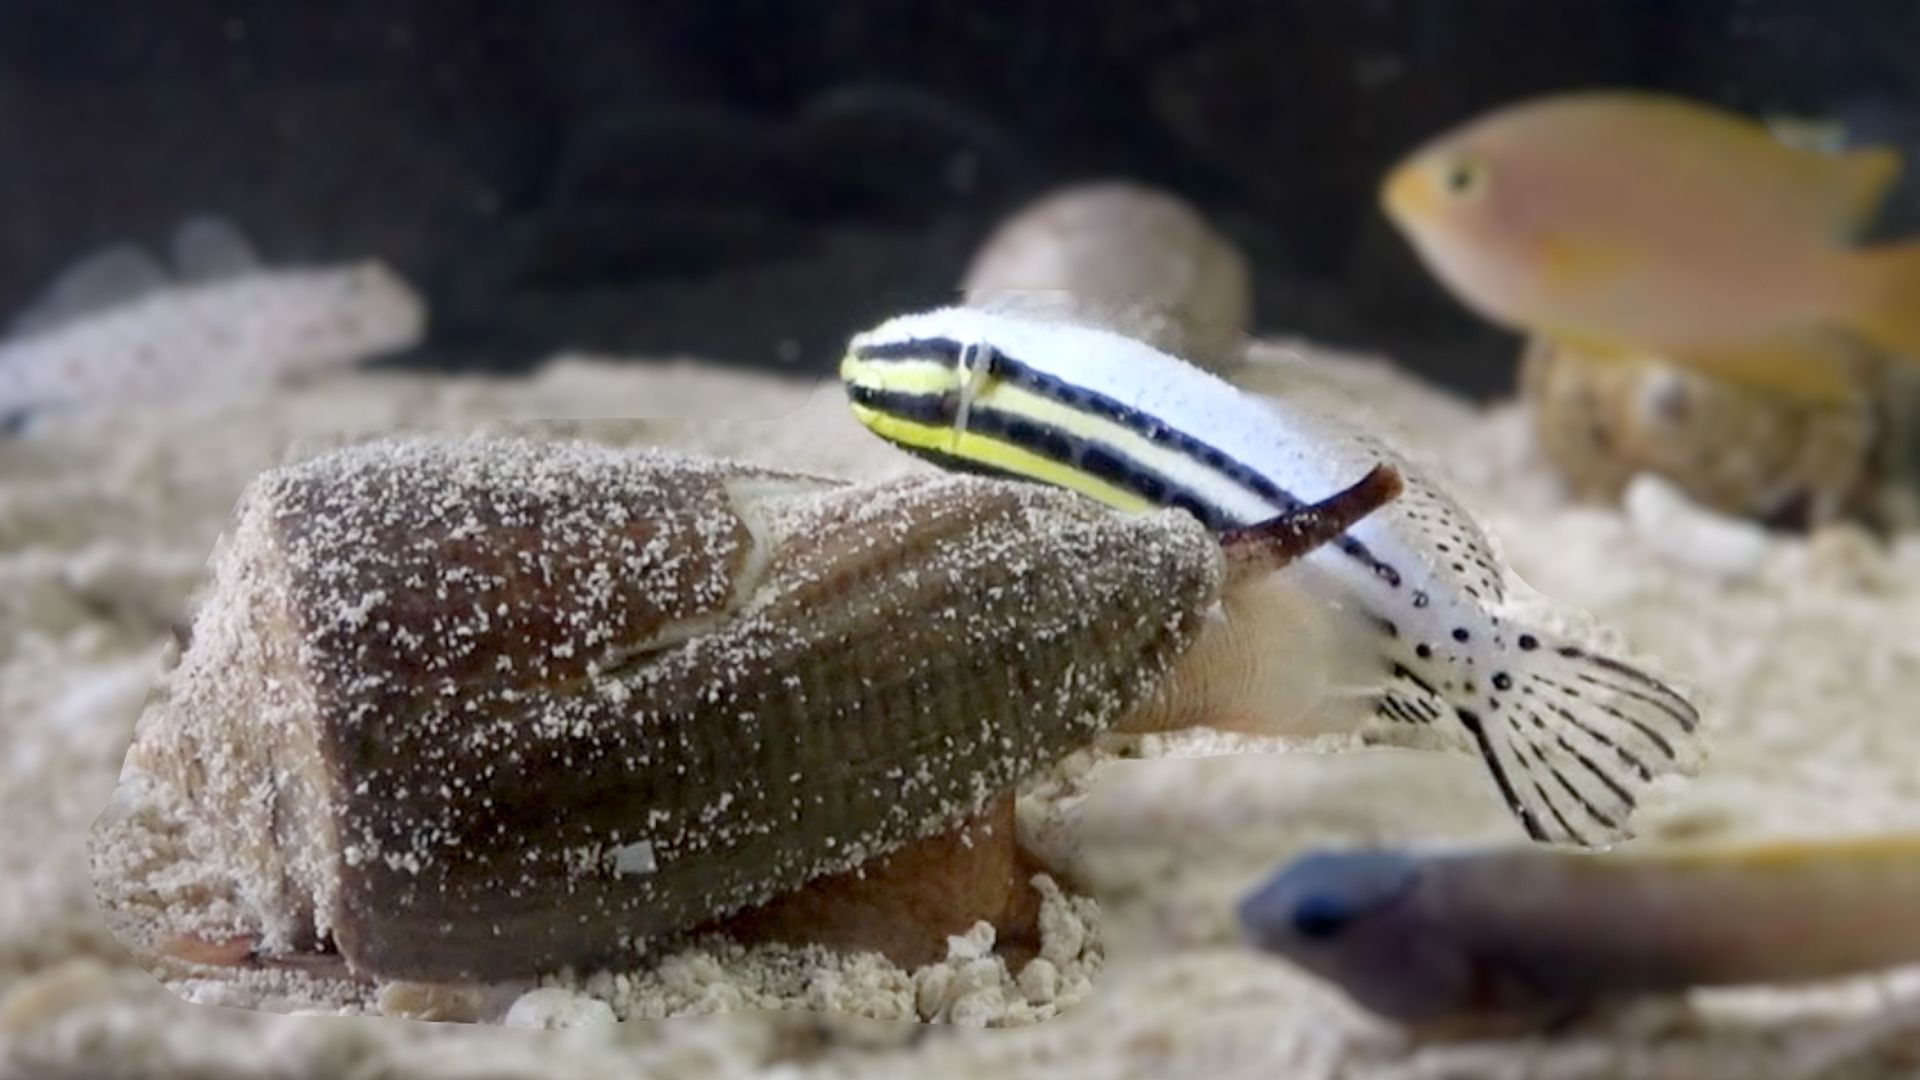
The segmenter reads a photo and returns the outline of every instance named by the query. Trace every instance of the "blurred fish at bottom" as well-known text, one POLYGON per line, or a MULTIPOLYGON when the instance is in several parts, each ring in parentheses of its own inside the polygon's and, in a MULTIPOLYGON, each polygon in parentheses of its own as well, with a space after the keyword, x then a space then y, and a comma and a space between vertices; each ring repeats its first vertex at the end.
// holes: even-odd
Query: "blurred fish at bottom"
POLYGON ((1836 152, 1792 145, 1753 120, 1684 100, 1645 93, 1609 92, 1565 95, 1511 106, 1438 137, 1394 169, 1381 186, 1381 203, 1435 275, 1465 304, 1499 325, 1540 334, 1592 356, 1656 357, 1772 394, 1804 401, 1847 400, 1858 380, 1829 343, 1841 335, 1920 364, 1920 242, 1857 245, 1899 173, 1900 155, 1882 146, 1836 152))
POLYGON ((1699 987, 1802 982, 1869 972, 1920 961, 1920 834, 1825 841, 1789 841, 1663 849, 1628 855, 1518 849, 1424 854, 1393 850, 1313 852, 1294 860, 1243 900, 1237 912, 1245 941, 1334 983, 1362 1007, 1391 1020, 1419 1024, 1518 1020, 1552 1023, 1595 1003, 1699 987))
POLYGON ((371 260, 343 266, 275 269, 264 267, 241 231, 226 220, 202 215, 183 222, 172 235, 170 269, 136 245, 116 246, 85 259, 54 281, 36 302, 15 317, 0 345, 0 433, 19 432, 41 412, 279 382, 411 347, 423 335, 427 312, 420 296, 387 266, 371 260))

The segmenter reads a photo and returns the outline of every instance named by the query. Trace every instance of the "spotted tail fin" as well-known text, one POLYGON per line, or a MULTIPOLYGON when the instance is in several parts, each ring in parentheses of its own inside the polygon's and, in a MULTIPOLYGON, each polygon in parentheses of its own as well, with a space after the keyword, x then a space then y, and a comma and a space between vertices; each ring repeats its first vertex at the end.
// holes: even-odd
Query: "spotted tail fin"
POLYGON ((1487 658, 1490 683, 1469 684, 1466 693, 1446 692, 1407 672, 1380 701, 1380 714, 1393 720, 1441 729, 1455 725, 1454 736, 1482 758, 1504 802, 1535 842, 1601 848, 1633 837, 1636 815, 1665 779, 1692 776, 1705 759, 1700 713, 1686 698, 1656 679, 1627 664, 1537 632, 1521 632, 1502 655, 1487 658))

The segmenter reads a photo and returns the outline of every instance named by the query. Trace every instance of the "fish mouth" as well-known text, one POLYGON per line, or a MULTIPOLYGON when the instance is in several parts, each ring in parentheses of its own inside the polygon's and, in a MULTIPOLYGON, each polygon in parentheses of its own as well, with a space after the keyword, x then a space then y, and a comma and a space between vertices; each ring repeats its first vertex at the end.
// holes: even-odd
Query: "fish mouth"
POLYGON ((1380 204, 1385 213, 1397 222, 1406 223, 1430 217, 1437 207, 1433 186, 1426 181, 1425 172, 1411 163, 1395 168, 1382 183, 1379 195, 1380 204))

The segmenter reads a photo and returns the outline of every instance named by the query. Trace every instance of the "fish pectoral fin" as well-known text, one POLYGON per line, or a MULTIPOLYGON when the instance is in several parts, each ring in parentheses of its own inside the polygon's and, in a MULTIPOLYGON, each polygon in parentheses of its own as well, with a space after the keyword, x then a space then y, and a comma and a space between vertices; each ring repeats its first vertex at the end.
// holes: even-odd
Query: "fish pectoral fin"
POLYGON ((1545 284, 1556 288, 1585 287, 1631 275, 1644 262, 1643 258, 1631 246, 1588 239, 1574 239, 1562 234, 1545 234, 1534 241, 1534 255, 1536 272, 1545 284))

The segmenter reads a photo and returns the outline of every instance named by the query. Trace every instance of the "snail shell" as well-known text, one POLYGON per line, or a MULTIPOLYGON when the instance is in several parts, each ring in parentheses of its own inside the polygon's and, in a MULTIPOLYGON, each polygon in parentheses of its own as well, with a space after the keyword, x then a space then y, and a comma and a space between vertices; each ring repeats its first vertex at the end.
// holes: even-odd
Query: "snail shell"
POLYGON ((1081 745, 1137 705, 1192 641, 1223 584, 1220 547, 1184 515, 1120 516, 1053 489, 966 476, 922 475, 868 487, 668 454, 562 444, 478 440, 387 442, 349 449, 265 475, 245 495, 182 658, 142 720, 127 767, 163 789, 198 858, 218 866, 260 952, 290 955, 332 948, 360 975, 429 980, 508 978, 619 959, 647 936, 694 927, 954 827, 1040 765, 1081 745))
POLYGON ((1721 513, 1790 526, 1817 526, 1846 516, 1877 523, 1892 510, 1887 501, 1894 485, 1910 484, 1915 405, 1920 402, 1920 386, 1891 360, 1854 354, 1845 343, 1835 342, 1835 362, 1851 363, 1860 374, 1858 400, 1847 405, 1814 405, 1774 399, 1701 374, 1658 362, 1630 363, 1592 358, 1571 347, 1535 337, 1524 354, 1521 385, 1538 443, 1579 497, 1615 502, 1635 476, 1646 471, 1670 480, 1694 500, 1721 513))

